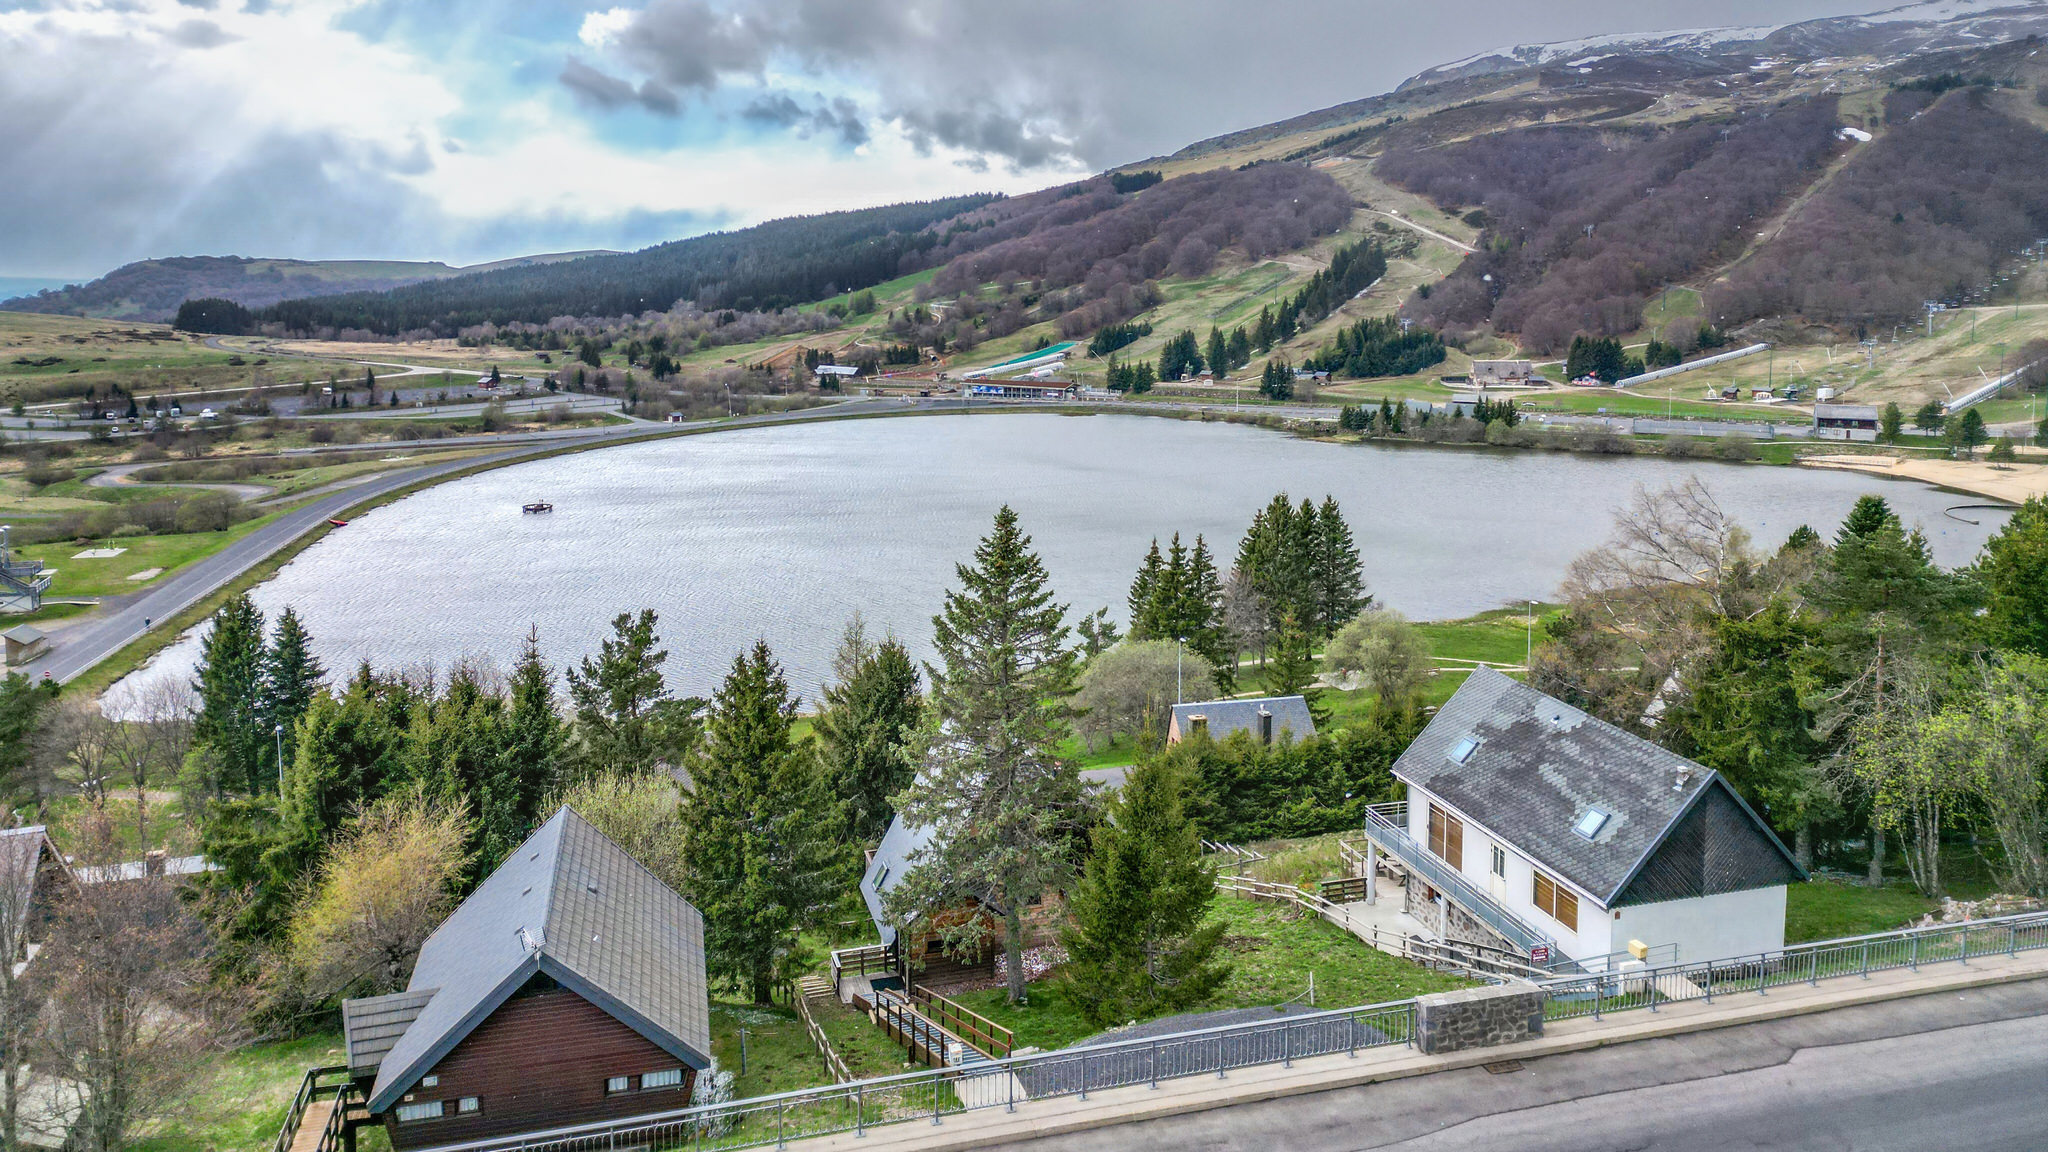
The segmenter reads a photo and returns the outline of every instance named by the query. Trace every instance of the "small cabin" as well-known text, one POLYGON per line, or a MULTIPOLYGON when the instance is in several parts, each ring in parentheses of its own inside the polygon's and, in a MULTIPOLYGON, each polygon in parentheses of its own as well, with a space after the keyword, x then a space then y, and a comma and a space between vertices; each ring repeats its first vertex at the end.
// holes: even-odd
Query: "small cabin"
POLYGON ((50 647, 47 635, 31 625, 22 624, 0 634, 5 642, 5 658, 8 666, 16 667, 30 663, 48 654, 50 647))
POLYGON ((404 992, 343 1001, 342 1019, 349 1071, 366 1098, 366 1109, 400 1152, 665 1112, 689 1106, 697 1075, 712 1062, 703 919, 696 909, 566 805, 511 854, 426 941, 404 992))
POLYGON ((1816 403, 1814 407, 1813 435, 1817 438, 1851 441, 1875 441, 1880 427, 1880 410, 1875 406, 1816 403))
POLYGON ((1241 700, 1229 699, 1174 705, 1169 721, 1166 741, 1171 744, 1202 735, 1219 742, 1238 732, 1248 732, 1255 741, 1269 746, 1283 737, 1293 740, 1305 739, 1316 734, 1314 721, 1303 695, 1292 695, 1241 700))

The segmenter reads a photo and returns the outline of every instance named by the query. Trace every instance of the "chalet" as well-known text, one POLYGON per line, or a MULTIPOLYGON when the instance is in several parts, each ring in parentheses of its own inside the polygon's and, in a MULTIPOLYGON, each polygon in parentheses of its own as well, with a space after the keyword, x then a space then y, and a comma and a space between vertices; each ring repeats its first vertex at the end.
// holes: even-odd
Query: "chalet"
POLYGON ((347 1063, 373 1118, 384 1126, 395 1150, 438 1146, 678 1109, 689 1104, 696 1075, 710 1065, 711 1043, 702 915, 572 810, 565 806, 506 859, 427 940, 404 992, 343 1002, 347 1063))
POLYGON ((1473 360, 1470 381, 1479 388, 1507 386, 1528 386, 1539 382, 1533 362, 1528 360, 1473 360))
MULTIPOLYGON (((910 824, 898 813, 870 857, 858 887, 887 956, 889 970, 905 983, 914 981, 937 987, 992 976, 1001 953, 999 908, 995 899, 969 900, 956 907, 933 910, 900 923, 885 912, 885 901, 917 863, 916 857, 934 841, 934 829, 910 824), (941 945, 944 929, 977 917, 988 919, 989 943, 973 955, 948 955, 941 945)), ((1037 947, 1057 940, 1059 897, 1050 894, 1031 903, 1023 915, 1027 947, 1037 947)))
POLYGON ((58 900, 77 883, 75 874, 51 841, 43 824, 0 830, 0 899, 0 914, 13 918, 5 939, 11 941, 13 954, 3 958, 19 972, 26 967, 42 949, 58 900))
POLYGON ((1514 949, 1540 962, 1601 962, 1640 943, 1681 961, 1710 960, 1783 947, 1787 886, 1806 876, 1779 839, 1719 774, 1562 703, 1489 668, 1475 670, 1394 765, 1393 774, 1407 789, 1406 805, 1380 806, 1367 821, 1366 838, 1407 869, 1403 910, 1440 935, 1514 949))
POLYGON ((1876 406, 1816 403, 1814 407, 1813 434, 1816 438, 1841 440, 1875 441, 1880 424, 1880 411, 1876 406))
POLYGON ((1271 744, 1284 735, 1296 740, 1314 736, 1317 732, 1304 696, 1292 695, 1241 700, 1229 699, 1174 705, 1169 720, 1167 738, 1169 745, 1202 733, 1219 742, 1237 732, 1248 732, 1259 743, 1271 744))

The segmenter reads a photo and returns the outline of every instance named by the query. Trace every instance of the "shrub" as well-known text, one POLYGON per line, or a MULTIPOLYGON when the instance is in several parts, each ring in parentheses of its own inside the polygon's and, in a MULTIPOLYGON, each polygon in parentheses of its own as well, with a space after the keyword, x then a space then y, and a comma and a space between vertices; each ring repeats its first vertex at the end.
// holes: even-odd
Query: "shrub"
POLYGON ((75 469, 39 462, 29 464, 24 470, 23 477, 31 486, 41 488, 75 479, 76 474, 75 469))
POLYGON ((1749 461, 1757 459, 1758 453, 1753 440, 1745 436, 1731 433, 1720 438, 1715 445, 1715 455, 1724 460, 1731 461, 1749 461))
POLYGON ((193 533, 223 531, 238 520, 242 511, 241 501, 229 493, 209 492, 185 500, 178 509, 175 528, 182 533, 193 533))

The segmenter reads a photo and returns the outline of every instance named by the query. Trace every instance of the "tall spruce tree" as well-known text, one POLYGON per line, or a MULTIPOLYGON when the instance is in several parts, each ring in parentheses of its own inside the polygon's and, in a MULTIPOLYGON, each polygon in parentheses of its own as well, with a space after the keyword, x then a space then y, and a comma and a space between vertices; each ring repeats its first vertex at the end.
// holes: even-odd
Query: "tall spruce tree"
POLYGON ((613 621, 613 636, 602 642, 597 658, 584 657, 578 668, 567 671, 569 694, 576 715, 574 756, 583 775, 605 770, 642 772, 665 760, 673 763, 694 737, 694 702, 671 701, 660 670, 669 653, 659 647, 656 612, 645 608, 636 615, 622 612, 613 621))
POLYGON ((1203 922, 1216 894, 1214 869, 1204 862, 1195 823, 1184 810, 1189 781, 1179 758, 1152 757, 1135 766, 1111 801, 1105 819, 1094 831, 1091 855, 1069 898, 1064 939, 1069 958, 1064 970, 1073 1000, 1093 1026, 1104 1028, 1193 1006, 1209 999, 1228 975, 1228 966, 1211 960, 1227 922, 1203 922))
POLYGON ((831 793, 811 740, 796 741, 791 731, 798 703, 765 641, 738 656, 715 697, 705 725, 705 739, 691 762, 695 788, 685 796, 683 853, 692 899, 704 916, 708 968, 712 976, 743 989, 757 1003, 768 1003, 777 984, 793 975, 800 966, 799 932, 816 925, 845 884, 852 869, 842 810, 831 793))
POLYGON ((814 722, 828 776, 846 808, 852 835, 863 843, 881 838, 894 814, 891 799, 912 781, 912 765, 903 745, 921 721, 923 708, 918 668, 903 645, 891 636, 876 644, 842 644, 842 654, 849 656, 837 682, 824 691, 824 709, 814 722))
POLYGON ((1152 542, 1127 595, 1127 605, 1131 639, 1141 640, 1154 638, 1151 633, 1153 606, 1165 566, 1156 536, 1152 542))
MULTIPOLYGON (((932 829, 932 838, 888 900, 888 912, 897 922, 974 902, 1000 920, 1010 1002, 1024 1001, 1024 911, 1031 902, 1061 885, 1071 873, 1069 846, 1085 803, 1076 765, 1059 751, 1070 730, 1078 654, 1069 646, 1064 607, 1054 602, 1045 568, 1007 505, 975 550, 974 564, 956 566, 961 588, 947 592, 942 612, 934 618, 934 643, 943 667, 932 669, 931 713, 917 743, 919 775, 897 804, 907 822, 932 829)), ((986 925, 978 918, 965 918, 944 930, 946 945, 957 953, 985 945, 986 925)))
POLYGON ((212 628, 203 643, 195 687, 201 703, 194 730, 195 738, 211 748, 218 764, 217 783, 255 795, 269 791, 276 785, 275 773, 266 774, 265 744, 270 742, 270 733, 263 728, 264 618, 246 593, 234 598, 215 612, 212 628))
POLYGON ((1228 352, 1227 339, 1218 328, 1212 327, 1207 339, 1205 349, 1205 359, 1216 380, 1220 381, 1226 376, 1230 365, 1228 352))
POLYGON ((1975 570, 1984 591, 1987 611, 1982 621, 1987 640, 1994 647, 2048 658, 2048 497, 2034 497, 2027 500, 1997 534, 1987 542, 1975 570))
POLYGON ((1315 515, 1310 567, 1314 598, 1313 609, 1315 628, 1327 639, 1370 604, 1372 598, 1366 594, 1360 558, 1351 532, 1334 498, 1328 495, 1315 515))
POLYGON ((481 806, 483 856, 494 863, 518 845, 540 821, 542 804, 562 784, 560 768, 567 738, 555 698, 552 673, 539 651, 537 628, 532 628, 510 678, 502 760, 498 770, 486 784, 481 806))
MULTIPOLYGON (((262 675, 263 697, 259 727, 269 728, 274 734, 281 727, 282 764, 289 766, 294 759, 299 719, 304 716, 326 673, 311 650, 311 638, 294 610, 288 606, 278 618, 274 635, 264 654, 262 675)), ((277 757, 279 740, 273 740, 270 756, 277 757)))

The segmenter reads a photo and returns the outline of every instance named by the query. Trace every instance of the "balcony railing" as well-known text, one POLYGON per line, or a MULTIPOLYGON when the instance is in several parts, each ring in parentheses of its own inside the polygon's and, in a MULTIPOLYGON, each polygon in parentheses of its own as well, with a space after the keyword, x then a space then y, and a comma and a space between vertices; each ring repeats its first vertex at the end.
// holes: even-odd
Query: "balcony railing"
POLYGON ((1540 948, 1553 955, 1557 952, 1554 939, 1519 918, 1492 897, 1465 879, 1461 873, 1411 839, 1406 830, 1406 802, 1368 806, 1364 831, 1370 840, 1425 882, 1528 955, 1540 948))

